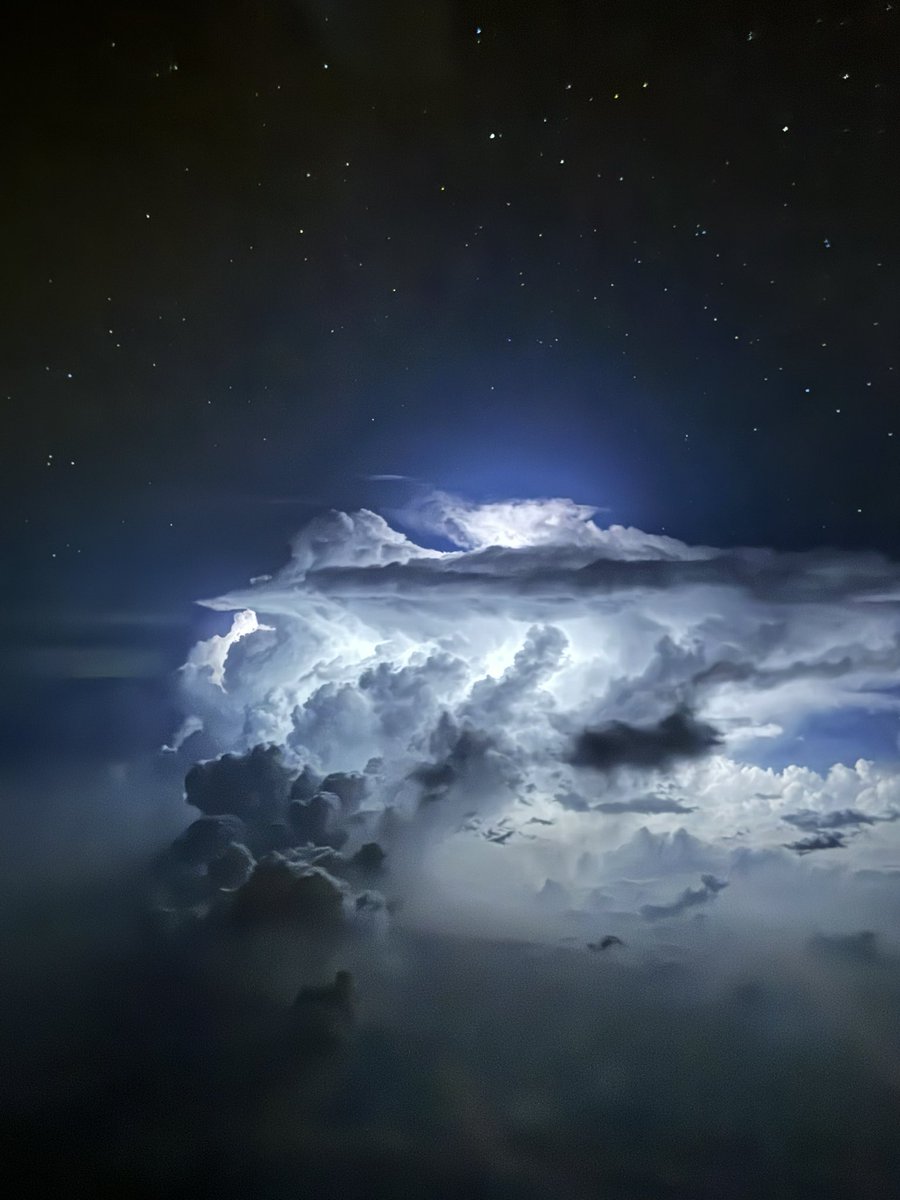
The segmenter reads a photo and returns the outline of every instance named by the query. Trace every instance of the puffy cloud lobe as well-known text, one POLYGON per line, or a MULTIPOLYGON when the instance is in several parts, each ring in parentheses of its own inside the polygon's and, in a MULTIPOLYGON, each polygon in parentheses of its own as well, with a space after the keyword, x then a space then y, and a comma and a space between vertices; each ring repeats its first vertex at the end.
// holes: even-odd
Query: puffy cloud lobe
POLYGON ((319 846, 329 845, 340 846, 346 839, 346 831, 341 827, 342 808, 340 799, 334 792, 320 790, 307 800, 291 800, 289 814, 290 825, 298 841, 319 846))
POLYGON ((222 852, 208 864, 208 875, 211 885, 223 892, 236 892, 249 880, 255 865, 253 855, 245 845, 232 842, 222 852))
POLYGON ((708 872, 723 865, 726 860, 725 851, 695 836, 682 826, 672 832, 655 833, 642 825, 631 837, 619 846, 606 852, 603 858, 606 873, 614 877, 629 876, 652 879, 661 879, 700 871, 708 872))
POLYGON ((379 843, 365 838, 382 812, 361 812, 378 764, 370 763, 371 773, 333 772, 324 778, 308 767, 287 767, 278 747, 258 745, 241 755, 232 753, 194 765, 185 777, 185 800, 217 813, 195 819, 156 862, 154 880, 161 911, 183 923, 220 917, 241 930, 265 933, 266 929, 314 940, 320 947, 337 946, 352 927, 359 935, 382 933, 390 905, 370 887, 374 880, 387 881, 387 853, 379 843), (344 855, 339 849, 352 839, 351 853, 344 855))
POLYGON ((227 753, 220 758, 195 764, 188 772, 185 779, 185 791, 188 802, 208 815, 230 814, 252 820, 276 816, 283 811, 291 786, 292 772, 284 765, 279 747, 257 745, 245 756, 227 753))

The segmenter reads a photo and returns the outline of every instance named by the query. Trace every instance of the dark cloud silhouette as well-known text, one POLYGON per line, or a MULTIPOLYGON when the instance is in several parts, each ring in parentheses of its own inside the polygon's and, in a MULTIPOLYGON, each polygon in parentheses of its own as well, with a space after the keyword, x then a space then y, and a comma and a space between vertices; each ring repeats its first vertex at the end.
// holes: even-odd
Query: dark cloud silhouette
POLYGON ((831 830, 856 827, 875 824, 881 821, 888 821, 896 819, 895 815, 884 817, 876 817, 854 809, 833 810, 829 812, 819 812, 809 809, 805 809, 785 816, 782 819, 802 830, 809 831, 831 830))
POLYGON ((427 793, 433 794, 445 790, 457 779, 457 768, 449 761, 438 763, 424 763, 416 767, 410 773, 409 778, 421 784, 427 793))
POLYGON ((246 926, 285 925, 315 934, 332 934, 340 928, 344 918, 344 888, 340 881, 321 866, 291 860, 274 852, 258 862, 247 880, 235 894, 231 916, 236 923, 246 926))
POLYGON ((319 791, 333 794, 337 796, 344 811, 348 813, 356 812, 367 794, 370 780, 363 773, 357 772, 334 772, 323 778, 319 791))
POLYGON ((245 845, 238 843, 230 843, 221 854, 210 862, 207 869, 209 881, 214 888, 224 892, 235 892, 249 880, 255 864, 252 854, 245 845))
POLYGON ((305 765, 298 775, 292 780, 289 793, 289 799, 303 801, 311 799, 322 788, 322 778, 309 765, 305 765))
POLYGON ((216 759, 197 763, 189 769, 185 779, 185 794, 188 802, 207 815, 232 814, 248 820, 272 819, 284 812, 291 787, 293 773, 283 762, 281 750, 276 746, 256 745, 248 753, 241 755, 227 753, 216 759))
POLYGON ((597 942, 591 942, 587 943, 587 948, 592 952, 604 951, 615 945, 625 946, 625 942, 616 935, 606 935, 597 942))
POLYGON ((381 845, 376 842, 366 842, 356 851, 351 860, 352 865, 367 873, 374 874, 382 871, 387 855, 381 845))
POLYGON ((846 835, 839 832, 822 832, 790 843, 786 843, 785 847, 801 856, 815 851, 833 849, 846 849, 846 835))
POLYGON ((689 806, 680 801, 664 796, 649 795, 624 801, 610 801, 602 802, 591 805, 592 811, 609 814, 635 813, 644 815, 661 814, 686 814, 696 811, 696 806, 689 806))
POLYGON ((884 962, 884 958, 875 932, 870 930, 863 930, 846 934, 816 934, 809 940, 808 945, 811 951, 824 957, 847 961, 852 964, 863 964, 884 962))
POLYGON ((670 903, 661 905, 647 904, 640 909, 641 915, 649 921, 679 915, 690 908, 707 903, 729 884, 710 874, 702 874, 700 888, 686 888, 677 899, 670 903))
POLYGON ((337 971, 333 981, 327 985, 307 986, 300 989, 292 1007, 293 1032, 301 1047, 328 1050, 335 1048, 348 1036, 355 1018, 355 989, 352 975, 348 970, 342 969, 337 971))
POLYGON ((191 865, 207 864, 221 856, 232 842, 243 840, 246 834, 245 823, 235 816, 204 816, 195 821, 174 841, 171 849, 172 857, 178 861, 191 865))
POLYGON ((578 734, 567 759, 574 766, 607 772, 623 767, 648 770, 663 769, 676 760, 698 758, 710 752, 722 743, 721 735, 713 726, 697 720, 689 710, 679 709, 652 725, 638 726, 616 720, 598 729, 587 729, 578 734))
POLYGON ((325 790, 321 790, 312 795, 308 800, 291 800, 288 812, 289 823, 299 843, 311 843, 318 846, 330 845, 338 849, 346 839, 347 834, 342 824, 343 812, 340 799, 335 793, 325 790))

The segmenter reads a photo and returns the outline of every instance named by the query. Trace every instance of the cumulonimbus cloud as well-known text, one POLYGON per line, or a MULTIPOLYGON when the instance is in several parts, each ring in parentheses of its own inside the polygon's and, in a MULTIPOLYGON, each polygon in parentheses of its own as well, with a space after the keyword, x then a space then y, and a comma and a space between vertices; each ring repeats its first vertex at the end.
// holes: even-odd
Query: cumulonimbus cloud
MULTIPOLYGON (((784 554, 765 549, 691 546, 669 537, 597 522, 597 510, 565 500, 525 500, 479 505, 437 493, 417 501, 400 523, 451 542, 449 551, 421 544, 371 511, 321 514, 299 532, 283 569, 205 604, 235 614, 232 632, 196 646, 179 676, 187 717, 219 751, 245 753, 256 745, 276 745, 287 771, 365 773, 368 809, 415 829, 416 855, 469 836, 472 812, 500 834, 491 850, 540 880, 549 855, 572 887, 577 856, 589 848, 599 861, 633 836, 641 819, 654 822, 653 838, 666 836, 674 819, 684 819, 723 870, 738 853, 784 855, 784 821, 819 840, 837 836, 854 868, 876 869, 890 857, 900 803, 900 776, 891 762, 870 762, 863 734, 857 761, 823 770, 803 762, 806 733, 825 714, 875 712, 895 720, 900 714, 900 568, 880 555, 826 551, 784 554), (783 765, 767 766, 777 749, 783 765), (855 831, 847 843, 835 830, 855 831)), ((671 894, 670 875, 654 860, 659 901, 671 894)), ((824 844, 791 846, 793 863, 824 844)))

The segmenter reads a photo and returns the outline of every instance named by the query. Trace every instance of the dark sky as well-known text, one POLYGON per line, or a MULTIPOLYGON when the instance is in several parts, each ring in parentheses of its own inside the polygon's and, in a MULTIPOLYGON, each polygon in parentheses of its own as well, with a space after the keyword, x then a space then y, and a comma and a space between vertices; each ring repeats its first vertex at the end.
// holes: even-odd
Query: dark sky
MULTIPOLYGON (((431 651, 381 727, 388 750, 407 733, 467 812, 416 802, 434 841, 343 805, 329 790, 365 791, 388 807, 414 775, 318 779, 330 797, 306 814, 273 750, 225 762, 211 817, 246 802, 248 846, 267 864, 233 907, 213 869, 251 870, 243 847, 161 850, 194 816, 182 790, 187 764, 221 748, 206 727, 178 753, 161 753, 183 717, 172 683, 191 643, 231 623, 194 603, 282 565, 289 537, 319 509, 398 506, 422 485, 485 499, 561 496, 608 509, 598 518, 711 545, 863 548, 900 558, 900 76, 900 0, 183 0, 9 0, 0 41, 2 108, 0 426, 0 965, 0 1106, 31 1193, 166 1197, 514 1198, 883 1200, 899 1176, 896 631, 888 605, 860 620, 862 586, 816 614, 801 563, 769 564, 800 597, 772 619, 737 588, 713 617, 673 587, 668 626, 646 619, 639 597, 621 624, 597 622, 598 660, 576 678, 623 706, 682 694, 708 644, 750 682, 729 733, 784 733, 759 755, 777 789, 745 794, 743 759, 701 795, 680 795, 659 772, 631 797, 610 770, 697 757, 671 721, 718 746, 717 726, 615 709, 591 736, 644 748, 594 757, 597 826, 583 855, 574 790, 555 796, 560 811, 501 830, 497 796, 539 789, 501 749, 520 734, 528 772, 543 762, 521 696, 535 690, 535 725, 564 729, 540 690, 566 640, 533 630, 494 690, 474 684, 457 713, 431 714, 429 673, 457 670, 431 651), (545 955, 504 939, 526 890, 481 854, 532 846, 557 821, 579 856, 575 912, 554 878, 540 886, 534 929, 567 932, 545 955), (349 848, 323 861, 347 879, 311 887, 266 852, 304 837, 349 848), (688 832, 625 835, 628 821, 701 823, 722 809, 721 851, 688 832), (427 868, 450 826, 472 834, 453 889, 427 868), (797 720, 757 725, 755 701, 797 675, 797 720), (791 795, 791 814, 755 845, 744 816, 791 795), (385 876, 354 857, 361 830, 389 845, 385 876), (359 978, 358 1020, 338 985, 337 966, 359 978), (617 637, 629 652, 620 680, 605 647, 617 637), (804 865, 823 857, 850 861, 845 877, 804 865), (854 670, 873 686, 846 702, 854 670), (389 919, 370 883, 400 905, 389 919), (802 766, 838 765, 824 782, 802 766)), ((316 736, 358 755, 368 728, 351 703, 376 674, 367 668, 330 708, 331 662, 321 658, 323 687, 291 713, 290 747, 315 754, 316 736)), ((221 704, 225 729, 261 730, 267 701, 249 688, 221 704)), ((461 644, 484 614, 434 589, 461 644)), ((820 561, 826 588, 867 570, 837 553, 820 561)), ((397 609, 415 636, 415 594, 397 609)))
POLYGON ((49 638, 63 611, 129 618, 129 644, 158 646, 161 616, 281 561, 286 538, 316 507, 395 502, 398 489, 365 481, 367 473, 402 473, 476 497, 560 494, 610 507, 610 519, 707 542, 900 548, 897 192, 900 176, 896 67, 900 13, 890 3, 581 3, 232 0, 140 3, 16 4, 7 17, 2 80, 7 137, 1 205, 4 242, 2 520, 9 580, 4 640, 17 649, 49 638))

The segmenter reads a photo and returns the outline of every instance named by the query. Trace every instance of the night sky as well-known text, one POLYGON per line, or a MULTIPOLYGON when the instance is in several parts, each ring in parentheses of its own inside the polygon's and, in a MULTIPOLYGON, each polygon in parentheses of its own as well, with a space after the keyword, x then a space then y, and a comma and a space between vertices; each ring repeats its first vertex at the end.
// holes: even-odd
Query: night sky
POLYGON ((796 4, 248 3, 18 5, 5 40, 4 338, 3 534, 10 579, 4 635, 20 668, 22 646, 69 639, 78 614, 184 613, 187 601, 273 565, 288 537, 312 509, 396 501, 396 489, 365 476, 398 473, 477 497, 562 494, 609 508, 609 519, 708 543, 898 548, 898 233, 893 211, 900 181, 895 68, 898 16, 892 4, 796 4))
POLYGON ((898 547, 897 308, 897 14, 891 4, 788 5, 229 3, 24 5, 10 18, 4 74, 8 131, 2 217, 6 243, 3 333, 5 536, 10 537, 19 599, 82 597, 93 606, 103 585, 130 599, 147 588, 184 596, 237 560, 260 565, 298 521, 297 507, 378 498, 359 476, 401 472, 478 495, 563 493, 610 507, 613 519, 709 542, 898 547))
POLYGON ((19 1015, 0 1012, 0 1039, 20 1056, 0 1085, 0 1112, 15 1108, 22 1168, 128 1195, 294 1196, 305 1177, 320 1195, 751 1200, 755 1178, 786 1200, 883 1198, 897 1178, 900 978, 900 725, 900 222, 900 6, 888 3, 433 0, 33 0, 6 13, 0 74, 3 106, 0 518, 5 584, 0 616, 0 876, 0 947, 19 1015), (360 847, 362 832, 387 848, 387 875, 360 847), (286 885, 289 938, 270 907, 286 885), (350 967, 360 985, 361 1010, 336 972, 350 967), (291 893, 298 872, 322 894, 291 893))
POLYGON ((607 508, 609 520, 712 544, 899 549, 900 493, 892 483, 898 452, 898 231, 892 212, 900 181, 896 92, 897 16, 891 4, 785 5, 230 3, 211 5, 23 5, 11 20, 3 74, 8 121, 3 337, 2 528, 8 574, 0 655, 19 692, 4 699, 4 753, 21 754, 49 701, 66 746, 150 746, 166 735, 168 678, 204 619, 190 603, 276 565, 296 527, 321 508, 396 505, 410 488, 368 476, 400 474, 473 497, 566 495, 607 508))

